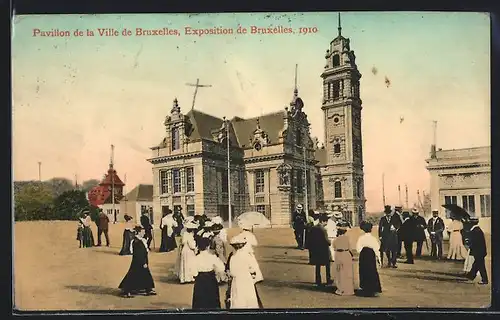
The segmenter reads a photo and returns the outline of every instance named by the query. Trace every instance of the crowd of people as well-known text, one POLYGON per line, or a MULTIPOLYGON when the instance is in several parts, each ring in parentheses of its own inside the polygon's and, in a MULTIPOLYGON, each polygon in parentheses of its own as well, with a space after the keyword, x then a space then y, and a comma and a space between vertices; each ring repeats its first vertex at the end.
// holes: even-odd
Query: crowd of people
MULTIPOLYGON (((419 210, 403 211, 401 207, 384 206, 384 215, 378 223, 378 239, 372 235, 373 224, 362 220, 359 226, 363 233, 352 248, 349 238, 350 223, 344 219, 341 212, 320 213, 310 210, 306 213, 300 203, 292 214, 292 223, 298 250, 308 249, 309 264, 315 266, 315 286, 335 285, 335 295, 355 295, 354 266, 354 250, 359 256, 359 296, 377 296, 382 290, 378 269, 382 267, 395 268, 404 246, 406 259, 403 263, 413 264, 422 254, 422 249, 428 234, 431 241, 430 257, 443 259, 443 236, 445 225, 437 210, 432 210, 432 217, 427 221, 419 215, 419 210), (326 281, 322 281, 322 270, 324 266, 326 281), (416 241, 416 249, 414 257, 413 245, 416 241), (384 257, 387 262, 384 266, 384 257)), ((219 284, 228 283, 225 299, 225 309, 263 308, 256 284, 264 280, 253 248, 259 244, 250 225, 239 224, 242 232, 228 240, 221 216, 209 218, 205 214, 185 217, 179 212, 174 213, 169 210, 164 214, 160 224, 161 232, 160 252, 176 252, 175 274, 180 284, 193 283, 192 309, 220 309, 219 284)), ((131 266, 119 286, 124 297, 130 298, 137 294, 156 295, 154 281, 149 268, 148 255, 153 237, 153 227, 145 211, 138 225, 133 224, 130 216, 125 216, 126 223, 120 255, 132 255, 131 266)), ((459 218, 452 215, 453 221, 450 226, 450 247, 447 259, 464 259, 464 275, 472 281, 479 272, 482 284, 488 284, 488 278, 485 267, 486 247, 484 235, 478 224, 478 219, 470 218, 468 222, 473 225, 465 242, 462 236, 463 224, 459 218)), ((77 239, 82 247, 93 247, 94 243, 89 212, 85 211, 79 221, 77 239)), ((109 219, 102 211, 96 222, 98 227, 98 246, 101 246, 101 234, 105 235, 107 247, 109 244, 108 227, 109 219)))

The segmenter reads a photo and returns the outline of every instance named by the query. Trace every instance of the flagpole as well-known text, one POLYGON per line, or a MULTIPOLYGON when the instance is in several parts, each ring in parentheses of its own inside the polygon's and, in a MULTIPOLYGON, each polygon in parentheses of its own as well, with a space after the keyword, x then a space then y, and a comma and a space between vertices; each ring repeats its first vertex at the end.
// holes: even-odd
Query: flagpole
POLYGON ((231 175, 230 166, 230 151, 229 130, 229 121, 224 118, 226 126, 226 133, 227 153, 227 162, 228 190, 228 224, 229 228, 232 228, 232 212, 231 193, 231 184, 230 173, 231 175))

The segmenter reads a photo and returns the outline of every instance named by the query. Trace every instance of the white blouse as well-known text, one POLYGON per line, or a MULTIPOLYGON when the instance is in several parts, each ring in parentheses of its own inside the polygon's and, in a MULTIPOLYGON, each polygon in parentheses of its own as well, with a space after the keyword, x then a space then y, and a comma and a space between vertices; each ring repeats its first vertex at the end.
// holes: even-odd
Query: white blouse
POLYGON ((219 238, 225 243, 227 243, 227 230, 225 229, 221 229, 223 230, 220 230, 219 234, 219 238))
POLYGON ((377 258, 380 259, 380 245, 377 239, 370 233, 365 233, 365 234, 359 237, 356 245, 356 249, 358 253, 360 253, 364 247, 371 248, 374 252, 377 258))
POLYGON ((200 272, 209 272, 214 271, 218 274, 221 274, 225 272, 225 266, 223 262, 215 255, 206 250, 199 253, 196 257, 195 264, 196 262, 196 269, 197 273, 200 272))
POLYGON ((336 222, 331 219, 329 219, 326 226, 327 233, 329 238, 336 238, 337 236, 337 227, 336 222))
POLYGON ((169 214, 170 215, 167 215, 161 219, 161 227, 167 227, 167 236, 169 237, 171 236, 173 232, 173 228, 178 226, 177 222, 173 219, 173 215, 169 214))
POLYGON ((87 216, 87 217, 81 220, 84 227, 89 227, 91 225, 91 221, 92 221, 90 216, 87 216))

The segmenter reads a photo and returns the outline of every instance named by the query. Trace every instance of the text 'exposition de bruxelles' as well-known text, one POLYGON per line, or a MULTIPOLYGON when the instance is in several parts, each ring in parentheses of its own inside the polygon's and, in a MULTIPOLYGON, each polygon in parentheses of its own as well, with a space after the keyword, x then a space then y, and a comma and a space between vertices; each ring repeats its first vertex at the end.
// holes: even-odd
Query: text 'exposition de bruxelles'
MULTIPOLYGON (((129 29, 125 28, 121 30, 110 28, 98 28, 95 30, 88 29, 82 30, 77 29, 72 31, 59 29, 43 30, 37 28, 33 29, 33 37, 69 37, 73 36, 77 37, 94 36, 110 37, 127 36, 180 36, 182 32, 178 29, 165 27, 158 29, 145 29, 141 28, 129 29)), ((244 27, 240 26, 236 28, 225 28, 221 27, 205 28, 200 29, 187 26, 184 29, 184 35, 194 36, 215 35, 250 34, 292 34, 296 33, 300 34, 317 33, 318 29, 315 27, 300 27, 295 29, 290 27, 279 26, 261 27, 254 26, 244 27)))

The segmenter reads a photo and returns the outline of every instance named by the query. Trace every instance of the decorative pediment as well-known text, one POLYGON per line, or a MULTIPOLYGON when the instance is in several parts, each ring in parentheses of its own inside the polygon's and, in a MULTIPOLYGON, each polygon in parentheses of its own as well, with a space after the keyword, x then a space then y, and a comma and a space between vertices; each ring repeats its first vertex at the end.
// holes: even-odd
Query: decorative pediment
POLYGON ((251 138, 251 143, 254 149, 258 151, 259 151, 263 148, 262 147, 266 146, 270 143, 268 134, 263 130, 261 129, 259 119, 257 119, 257 126, 256 130, 254 130, 253 134, 253 138, 251 138))

